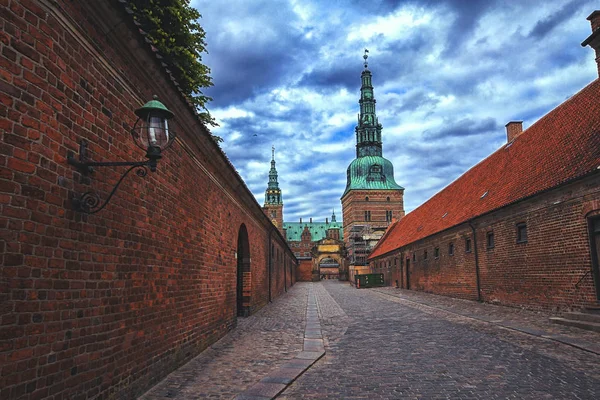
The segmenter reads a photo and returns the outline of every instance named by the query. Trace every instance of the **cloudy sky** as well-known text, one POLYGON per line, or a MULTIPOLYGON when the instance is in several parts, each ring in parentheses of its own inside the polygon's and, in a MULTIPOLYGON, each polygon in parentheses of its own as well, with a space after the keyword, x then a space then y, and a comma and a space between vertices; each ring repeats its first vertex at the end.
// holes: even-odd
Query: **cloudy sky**
POLYGON ((579 46, 592 31, 586 17, 599 5, 592 0, 500 1, 474 0, 419 0, 409 1, 377 0, 226 0, 192 0, 191 4, 201 12, 209 52, 202 61, 211 68, 214 86, 205 92, 215 99, 208 107, 221 126, 212 131, 224 138, 223 148, 258 200, 263 205, 272 146, 276 147, 277 168, 284 201, 284 219, 291 222, 301 217, 324 220, 334 207, 341 220, 340 197, 346 185, 346 168, 355 157, 355 137, 363 50, 368 47, 379 121, 383 124, 383 155, 394 164, 396 181, 405 188, 405 208, 408 213, 506 142, 505 123, 523 119, 525 128, 598 77, 592 49, 579 46))

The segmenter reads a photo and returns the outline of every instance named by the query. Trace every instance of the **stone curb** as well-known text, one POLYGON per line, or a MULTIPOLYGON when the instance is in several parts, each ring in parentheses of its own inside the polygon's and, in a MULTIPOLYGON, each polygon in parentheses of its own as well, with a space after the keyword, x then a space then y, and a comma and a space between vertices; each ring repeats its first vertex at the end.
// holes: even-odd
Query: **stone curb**
POLYGON ((315 295, 311 284, 309 289, 303 350, 299 353, 291 360, 271 372, 265 377, 248 389, 236 396, 234 399, 239 400, 267 400, 274 399, 325 354, 324 345, 318 313, 318 308, 315 295))
POLYGON ((417 304, 463 317, 498 326, 506 329, 541 338, 554 341, 586 351, 595 354, 600 355, 600 345, 583 340, 580 340, 563 335, 550 333, 546 331, 532 328, 526 325, 521 324, 517 322, 504 320, 496 320, 489 317, 458 313, 447 309, 443 307, 438 307, 425 303, 405 298, 382 290, 372 289, 377 293, 399 299, 408 302, 417 304))

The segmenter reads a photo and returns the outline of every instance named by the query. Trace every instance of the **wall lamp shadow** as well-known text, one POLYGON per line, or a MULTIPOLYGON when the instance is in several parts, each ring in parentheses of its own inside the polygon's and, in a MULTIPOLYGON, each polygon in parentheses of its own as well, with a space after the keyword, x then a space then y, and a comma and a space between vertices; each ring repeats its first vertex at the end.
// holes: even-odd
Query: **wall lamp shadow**
POLYGON ((92 191, 87 192, 72 198, 73 209, 82 213, 93 214, 102 210, 110 201, 124 179, 132 170, 136 170, 136 175, 142 177, 147 175, 148 169, 154 173, 157 168, 157 162, 162 156, 162 152, 170 147, 175 138, 175 134, 169 130, 168 121, 175 115, 169 110, 155 97, 134 112, 139 117, 131 131, 134 141, 137 146, 146 151, 147 160, 141 161, 94 162, 88 160, 87 151, 87 141, 83 140, 80 142, 79 155, 77 160, 73 152, 69 152, 67 156, 68 164, 75 166, 83 176, 87 176, 95 171, 95 167, 114 167, 125 166, 129 167, 121 176, 111 191, 106 200, 102 203, 98 194, 92 191))

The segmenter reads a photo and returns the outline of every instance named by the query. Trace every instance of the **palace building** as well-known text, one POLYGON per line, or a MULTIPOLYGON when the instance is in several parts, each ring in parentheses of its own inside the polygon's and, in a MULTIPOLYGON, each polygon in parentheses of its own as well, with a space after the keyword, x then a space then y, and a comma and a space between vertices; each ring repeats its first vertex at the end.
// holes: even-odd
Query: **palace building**
POLYGON ((355 274, 370 272, 366 258, 392 222, 400 219, 405 215, 403 202, 404 188, 396 183, 392 163, 382 156, 382 126, 377 119, 371 71, 367 68, 368 50, 364 51, 364 69, 361 74, 361 81, 358 122, 355 128, 356 140, 356 157, 347 169, 347 184, 341 199, 342 205, 343 223, 336 222, 335 212, 324 222, 313 222, 311 217, 308 222, 283 222, 283 207, 282 194, 279 186, 273 148, 268 182, 263 210, 283 234, 299 262, 297 280, 314 280, 335 278, 352 280, 355 274))
POLYGON ((283 222, 283 207, 282 192, 279 185, 273 146, 271 165, 268 184, 266 189, 263 210, 286 239, 288 244, 292 249, 299 263, 297 270, 297 279, 304 281, 316 281, 322 279, 347 279, 347 271, 345 259, 345 246, 342 240, 343 230, 341 224, 336 221, 335 211, 332 212, 331 221, 327 218, 324 222, 313 222, 313 218, 309 218, 309 222, 287 222, 283 222))
POLYGON ((299 262, 297 278, 303 281, 325 279, 347 279, 345 256, 345 247, 342 240, 343 234, 342 225, 336 221, 335 211, 333 211, 330 222, 328 217, 324 222, 314 222, 311 217, 308 222, 303 222, 302 218, 297 222, 284 222, 285 238, 299 262))
POLYGON ((395 182, 392 163, 382 156, 382 126, 377 119, 375 107, 376 103, 372 83, 372 75, 367 62, 368 50, 364 51, 364 69, 361 74, 361 83, 360 93, 358 123, 355 129, 356 139, 356 158, 352 161, 347 170, 347 185, 341 198, 343 219, 343 237, 347 247, 350 264, 350 279, 356 273, 366 272, 367 268, 367 257, 372 247, 378 240, 392 221, 401 219, 405 215, 403 202, 404 188, 395 182))

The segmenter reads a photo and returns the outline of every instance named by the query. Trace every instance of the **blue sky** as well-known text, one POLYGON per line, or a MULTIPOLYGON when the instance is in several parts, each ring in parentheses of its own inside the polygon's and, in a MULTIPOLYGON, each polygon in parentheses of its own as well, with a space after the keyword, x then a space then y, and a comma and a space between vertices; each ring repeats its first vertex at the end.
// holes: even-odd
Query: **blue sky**
POLYGON ((261 205, 265 198, 272 144, 276 147, 276 158, 284 204, 284 219, 289 222, 312 218, 319 221, 331 215, 332 208, 341 219, 340 197, 346 185, 346 169, 355 156, 355 135, 363 51, 368 48, 379 120, 383 126, 383 155, 394 164, 396 181, 405 188, 405 210, 411 211, 506 142, 505 124, 512 120, 524 120, 524 129, 598 77, 593 50, 579 45, 592 32, 586 17, 599 5, 593 1, 486 1, 446 0, 384 1, 236 0, 220 1, 192 0, 191 5, 200 11, 209 51, 202 61, 211 68, 214 85, 205 92, 214 99, 208 107, 221 126, 212 131, 224 139, 222 147, 261 205))

